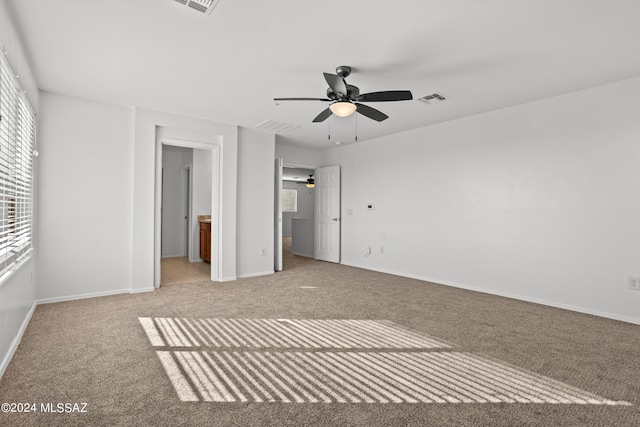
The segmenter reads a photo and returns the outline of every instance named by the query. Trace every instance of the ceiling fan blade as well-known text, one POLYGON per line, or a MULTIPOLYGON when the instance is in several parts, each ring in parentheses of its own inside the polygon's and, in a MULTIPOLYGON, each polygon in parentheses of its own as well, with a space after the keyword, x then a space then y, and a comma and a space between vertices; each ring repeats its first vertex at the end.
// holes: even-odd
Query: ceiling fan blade
POLYGON ((323 73, 326 81, 335 94, 346 96, 347 94, 347 88, 343 78, 333 74, 327 73, 323 73))
POLYGON ((332 113, 330 109, 328 108, 324 110, 315 118, 314 118, 313 122, 322 122, 328 118, 332 113))
POLYGON ((297 101, 301 100, 312 101, 331 101, 331 99, 325 98, 274 98, 274 101, 297 101))
POLYGON ((363 104, 356 103, 357 108, 357 112, 367 117, 380 122, 388 118, 387 115, 378 110, 363 104))
POLYGON ((379 102, 398 101, 411 100, 413 99, 411 91, 402 90, 404 91, 389 91, 373 92, 359 95, 356 100, 360 102, 379 102))

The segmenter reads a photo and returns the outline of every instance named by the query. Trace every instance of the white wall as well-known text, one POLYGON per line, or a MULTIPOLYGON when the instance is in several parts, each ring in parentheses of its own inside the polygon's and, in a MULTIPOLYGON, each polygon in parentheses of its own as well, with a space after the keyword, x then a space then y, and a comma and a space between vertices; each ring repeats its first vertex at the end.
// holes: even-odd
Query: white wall
POLYGON ((245 128, 239 128, 238 139, 238 173, 237 224, 238 228, 237 259, 237 264, 238 277, 246 277, 274 273, 274 161, 275 139, 274 135, 245 128))
POLYGON ((291 165, 303 167, 307 166, 313 168, 321 165, 322 159, 322 151, 318 150, 293 146, 278 142, 278 138, 276 135, 275 154, 275 158, 280 158, 284 160, 285 166, 291 165))
MULTIPOLYGON (((207 135, 215 135, 222 143, 222 199, 219 254, 222 280, 235 280, 238 270, 244 275, 263 274, 272 269, 273 249, 273 135, 249 131, 243 132, 243 150, 240 156, 237 151, 238 127, 164 113, 109 105, 43 92, 41 99, 43 113, 40 131, 41 195, 39 202, 42 211, 37 224, 42 231, 38 243, 38 253, 44 261, 40 266, 41 281, 37 298, 51 301, 121 292, 135 292, 151 290, 154 284, 155 166, 157 136, 205 141, 207 135), (237 162, 243 166, 242 183, 237 183, 237 162), (251 206, 238 215, 236 209, 244 206, 251 206), (260 250, 265 246, 268 250, 267 256, 262 256, 260 250), (242 229, 246 229, 239 238, 236 233, 242 229), (237 197, 245 197, 237 203, 237 197)), ((211 150, 195 150, 206 154, 194 155, 194 174, 197 168, 197 159, 210 161, 211 150)), ((211 195, 211 165, 208 179, 193 178, 199 183, 206 182, 211 195)), ((201 212, 194 208, 194 215, 201 212)))
POLYGON ((167 146, 163 146, 162 153, 162 224, 161 257, 176 257, 181 255, 180 232, 179 228, 181 187, 180 182, 180 172, 182 164, 182 156, 181 152, 177 150, 167 149, 167 146))
POLYGON ((156 227, 154 222, 155 210, 156 150, 157 138, 162 130, 172 131, 161 134, 171 138, 179 138, 194 141, 192 136, 202 135, 202 139, 194 142, 208 143, 213 136, 219 142, 222 161, 220 190, 222 194, 221 214, 219 230, 213 230, 220 238, 219 247, 212 248, 213 254, 218 253, 220 280, 234 280, 236 276, 236 199, 237 177, 237 126, 219 123, 202 119, 137 108, 135 112, 135 118, 133 194, 133 287, 134 291, 143 291, 154 287, 154 277, 155 237, 156 227), (181 130, 188 131, 187 136, 183 136, 181 130))
POLYGON ((133 109, 98 103, 42 92, 41 97, 41 108, 39 133, 39 172, 37 253, 39 258, 38 299, 70 298, 131 290, 132 256, 132 216, 133 144, 133 109))
POLYGON ((244 275, 263 274, 272 269, 273 249, 273 173, 274 143, 272 135, 248 131, 243 133, 243 150, 239 159, 238 148, 238 127, 171 114, 104 104, 42 92, 40 138, 41 196, 38 200, 41 214, 36 225, 42 231, 39 236, 37 253, 43 261, 39 268, 38 298, 50 301, 123 292, 137 292, 154 289, 155 184, 157 136, 203 141, 213 134, 221 143, 222 169, 222 198, 219 254, 222 280, 234 280, 239 270, 244 275), (243 183, 237 184, 238 162, 243 166, 243 183), (244 206, 252 206, 238 215, 236 209, 244 206), (265 246, 269 254, 262 256, 260 250, 265 246), (240 238, 236 233, 245 228, 240 238), (237 197, 245 197, 238 203, 237 197))
MULTIPOLYGON (((183 167, 192 166, 193 156, 193 149, 168 145, 162 145, 162 234, 161 251, 162 257, 174 257, 185 256, 183 241, 186 227, 184 215, 183 196, 183 167)), ((211 196, 210 191, 208 195, 209 207, 211 196)), ((190 231, 189 236, 190 243, 192 238, 190 231)))
POLYGON ((508 296, 640 323, 640 292, 627 289, 627 275, 640 276, 640 119, 640 78, 617 83, 330 150, 324 154, 323 164, 342 164, 342 260, 347 264, 508 296), (366 210, 367 203, 375 203, 375 210, 366 210), (365 256, 371 244, 373 254, 365 256))
MULTIPOLYGON (((192 226, 190 239, 191 245, 191 250, 190 261, 202 261, 200 257, 200 225, 197 219, 197 215, 212 215, 212 218, 215 222, 215 213, 212 212, 212 177, 213 173, 212 162, 212 151, 203 149, 193 149, 192 189, 192 201, 191 224, 192 226)), ((212 257, 217 256, 214 250, 212 257)))

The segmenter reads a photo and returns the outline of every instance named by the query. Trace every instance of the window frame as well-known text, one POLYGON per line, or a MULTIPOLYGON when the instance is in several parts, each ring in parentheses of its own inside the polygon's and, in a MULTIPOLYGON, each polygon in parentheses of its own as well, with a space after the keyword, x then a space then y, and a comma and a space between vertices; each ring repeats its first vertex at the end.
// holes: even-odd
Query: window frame
POLYGON ((13 70, 5 54, 0 54, 0 285, 23 263, 30 258, 33 250, 34 194, 34 162, 36 139, 36 115, 28 100, 17 76, 13 70))

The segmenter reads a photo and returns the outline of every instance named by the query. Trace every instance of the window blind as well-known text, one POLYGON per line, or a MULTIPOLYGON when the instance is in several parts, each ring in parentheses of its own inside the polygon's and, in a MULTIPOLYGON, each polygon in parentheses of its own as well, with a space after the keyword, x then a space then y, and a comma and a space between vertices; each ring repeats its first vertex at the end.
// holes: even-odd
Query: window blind
POLYGON ((18 79, 4 55, 0 53, 0 278, 29 255, 32 244, 33 205, 33 156, 35 144, 35 115, 21 87, 18 79))

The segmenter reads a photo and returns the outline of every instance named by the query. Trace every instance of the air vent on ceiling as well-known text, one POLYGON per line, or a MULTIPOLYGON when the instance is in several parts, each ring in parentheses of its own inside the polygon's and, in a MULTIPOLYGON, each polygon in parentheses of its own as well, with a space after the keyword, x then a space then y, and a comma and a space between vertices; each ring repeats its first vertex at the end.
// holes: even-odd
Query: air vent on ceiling
POLYGON ((428 104, 431 104, 443 101, 446 99, 444 96, 438 93, 432 93, 434 94, 427 95, 420 98, 418 98, 418 100, 428 104))
POLYGON ((218 4, 219 0, 174 0, 180 3, 188 6, 194 9, 204 13, 210 14, 217 4, 218 4))
POLYGON ((266 130, 274 133, 281 134, 288 132, 294 131, 300 127, 300 125, 288 124, 289 123, 280 122, 268 119, 254 126, 258 129, 266 130))

